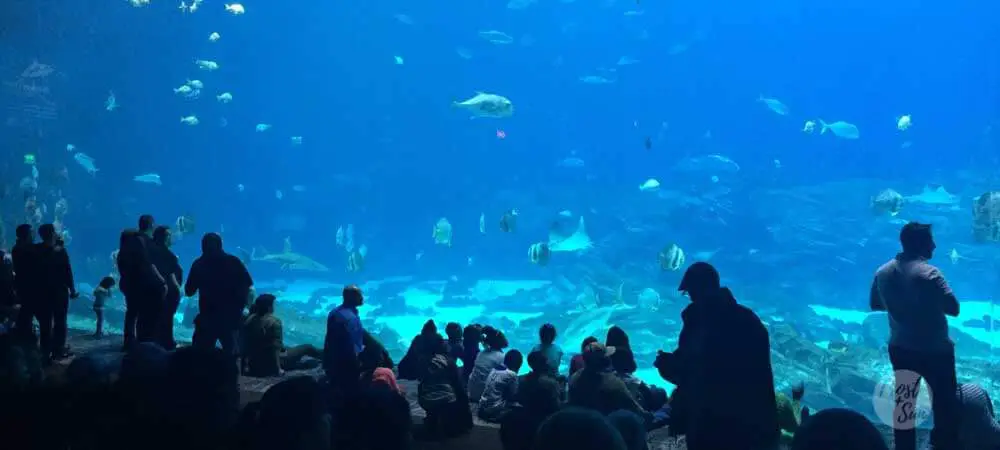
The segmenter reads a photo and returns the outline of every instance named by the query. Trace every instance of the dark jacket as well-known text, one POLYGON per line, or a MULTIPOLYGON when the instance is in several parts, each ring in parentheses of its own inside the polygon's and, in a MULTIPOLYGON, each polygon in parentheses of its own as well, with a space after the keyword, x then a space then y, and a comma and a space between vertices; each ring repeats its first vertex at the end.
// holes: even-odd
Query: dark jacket
POLYGON ((360 368, 362 373, 370 375, 378 368, 384 368, 393 369, 395 364, 390 355, 381 342, 374 336, 364 330, 363 333, 363 348, 361 352, 358 356, 360 368))
POLYGON ((414 337, 404 356, 401 360, 398 367, 398 375, 400 379, 409 380, 420 380, 426 372, 431 359, 433 357, 434 346, 440 342, 440 336, 436 332, 428 334, 421 333, 414 337))
POLYGON ((217 255, 204 254, 193 262, 185 286, 185 295, 190 296, 198 293, 199 319, 216 321, 221 326, 235 329, 239 327, 243 310, 247 303, 253 281, 242 261, 233 255, 222 253, 217 255))
POLYGON ((149 239, 136 236, 128 248, 120 248, 116 258, 116 263, 120 276, 119 289, 128 301, 129 297, 151 295, 161 293, 164 281, 163 276, 158 272, 152 262, 147 244, 153 242, 149 239))
POLYGON ((179 299, 181 294, 179 290, 170 279, 171 275, 176 278, 178 285, 183 286, 184 281, 183 279, 184 273, 177 256, 168 248, 163 245, 153 243, 149 251, 152 262, 160 274, 167 282, 168 291, 167 296, 168 299, 179 299))
POLYGON ((39 285, 39 291, 46 301, 55 301, 68 299, 71 291, 76 287, 69 257, 65 248, 44 244, 37 244, 36 257, 40 276, 39 285))
POLYGON ((241 334, 242 342, 241 350, 247 361, 250 375, 259 377, 276 376, 281 372, 281 354, 284 349, 283 338, 283 329, 281 320, 271 313, 265 314, 252 314, 245 320, 241 334))
POLYGON ((14 288, 14 281, 12 264, 8 263, 7 255, 5 251, 0 250, 0 307, 9 307, 16 304, 16 296, 14 288))
POLYGON ((677 351, 658 357, 657 367, 662 377, 677 386, 671 404, 673 417, 684 421, 677 425, 686 431, 689 448, 693 450, 707 449, 754 448, 775 444, 779 438, 768 332, 756 314, 748 308, 738 304, 728 289, 722 289, 717 297, 692 302, 682 313, 683 327, 679 337, 677 351))
POLYGON ((573 406, 592 409, 606 415, 618 410, 629 410, 644 418, 647 424, 652 423, 652 415, 643 408, 631 394, 625 384, 611 370, 593 370, 585 367, 570 378, 568 392, 568 403, 573 406))
POLYGON ((37 286, 37 280, 39 276, 39 271, 37 261, 37 247, 31 243, 22 243, 14 246, 11 252, 11 256, 14 274, 14 289, 18 296, 21 303, 28 302, 34 299, 37 286))
POLYGON ((541 373, 533 371, 519 378, 516 401, 522 408, 535 413, 540 416, 545 417, 559 410, 561 399, 561 387, 556 378, 547 373, 541 373))

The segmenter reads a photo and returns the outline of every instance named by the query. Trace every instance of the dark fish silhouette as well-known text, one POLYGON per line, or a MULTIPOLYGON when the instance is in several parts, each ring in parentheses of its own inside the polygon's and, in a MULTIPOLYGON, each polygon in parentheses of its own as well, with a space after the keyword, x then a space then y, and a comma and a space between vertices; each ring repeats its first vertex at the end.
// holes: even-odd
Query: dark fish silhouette
POLYGON ((647 136, 644 141, 644 146, 646 150, 651 150, 652 146, 652 141, 650 137, 648 136, 647 136))

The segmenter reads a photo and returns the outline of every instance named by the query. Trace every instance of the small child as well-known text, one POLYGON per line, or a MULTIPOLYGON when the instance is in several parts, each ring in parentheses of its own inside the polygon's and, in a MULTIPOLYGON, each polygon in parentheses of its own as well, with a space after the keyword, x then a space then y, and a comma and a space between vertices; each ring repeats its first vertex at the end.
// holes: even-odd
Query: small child
POLYGON ((98 287, 94 290, 93 294, 94 300, 93 309, 96 315, 96 330, 94 336, 96 338, 103 338, 104 307, 107 301, 111 296, 111 291, 114 287, 116 283, 115 279, 110 276, 105 276, 100 282, 98 287))

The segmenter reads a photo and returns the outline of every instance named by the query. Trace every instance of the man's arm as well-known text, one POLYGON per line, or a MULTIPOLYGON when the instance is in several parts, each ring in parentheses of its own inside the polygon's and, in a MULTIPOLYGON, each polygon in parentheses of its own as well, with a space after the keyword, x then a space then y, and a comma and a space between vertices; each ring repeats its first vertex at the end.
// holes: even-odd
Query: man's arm
POLYGON ((64 267, 64 276, 66 284, 71 296, 76 296, 76 291, 74 275, 72 269, 72 267, 68 253, 64 248, 61 252, 60 258, 62 259, 61 263, 64 267))
POLYGON ((886 311, 885 305, 882 301, 878 288, 877 283, 877 278, 875 278, 872 283, 870 291, 870 307, 871 311, 886 311))
POLYGON ((942 310, 947 315, 957 317, 960 309, 958 300, 957 299, 942 273, 937 268, 933 268, 929 273, 927 278, 931 285, 931 290, 940 301, 942 310))

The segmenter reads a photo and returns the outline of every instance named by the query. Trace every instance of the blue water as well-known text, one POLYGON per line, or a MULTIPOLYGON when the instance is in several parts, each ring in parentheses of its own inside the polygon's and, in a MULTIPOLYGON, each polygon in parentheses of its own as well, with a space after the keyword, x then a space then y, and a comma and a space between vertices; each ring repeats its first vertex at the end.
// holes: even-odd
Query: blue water
MULTIPOLYGON (((905 1, 784 2, 540 1, 522 10, 509 10, 503 1, 442 3, 246 1, 246 15, 232 16, 216 0, 206 0, 195 13, 183 14, 171 0, 134 8, 128 2, 18 0, 3 8, 0 72, 7 121, 0 134, 3 156, 3 221, 8 233, 25 218, 17 181, 31 173, 22 155, 37 155, 38 197, 50 210, 61 195, 71 206, 65 221, 74 238, 70 246, 79 281, 93 284, 109 270, 117 232, 148 212, 167 225, 182 213, 196 218, 199 232, 223 230, 227 248, 281 250, 284 237, 299 251, 329 267, 326 273, 301 273, 254 261, 250 268, 262 289, 299 283, 366 283, 392 276, 413 276, 413 283, 445 280, 443 299, 455 305, 477 301, 463 296, 477 280, 552 280, 558 288, 513 296, 515 305, 486 302, 483 323, 496 319, 491 310, 533 309, 544 314, 511 331, 515 346, 526 348, 542 321, 564 326, 583 286, 612 293, 623 282, 622 302, 633 307, 642 288, 656 289, 668 306, 649 314, 661 327, 636 322, 635 313, 617 318, 634 335, 652 329, 647 359, 654 347, 670 348, 684 300, 673 294, 681 272, 661 272, 655 254, 671 242, 687 250, 687 263, 709 255, 741 300, 794 326, 807 324, 805 304, 864 310, 872 270, 895 252, 898 223, 870 213, 868 199, 887 187, 913 196, 931 182, 962 198, 956 207, 920 206, 906 209, 900 218, 933 222, 940 249, 938 259, 962 299, 989 301, 997 292, 996 249, 970 239, 971 198, 995 187, 1000 121, 1000 7, 984 1, 929 5, 905 1), (533 266, 526 257, 528 245, 547 240, 550 226, 562 209, 584 217, 595 248, 580 253, 556 253, 548 267, 533 266), (450 105, 480 90, 511 98, 516 112, 506 119, 475 119, 450 105), (369 247, 365 272, 349 273, 334 230, 353 223, 358 243, 369 247), (862 136, 853 141, 801 131, 805 120, 854 122, 862 136), (676 169, 684 160, 720 154, 740 164, 736 173, 676 169), (441 216, 454 226, 453 246, 434 246, 430 230, 441 216), (206 84, 200 99, 184 99, 172 91, 192 78, 206 84), (68 144, 94 158, 100 171, 91 177, 73 160, 68 144), (513 207, 521 213, 515 233, 499 232, 498 217, 513 207), (47 77, 25 80, 21 73, 34 59, 55 68, 47 77), (476 34, 497 29, 515 38, 510 45, 494 45, 476 34), (761 95, 783 101, 790 113, 778 116, 756 100, 761 95), (612 84, 591 85, 578 78, 611 71, 612 84), (50 102, 56 118, 39 118, 27 107, 50 102), (162 186, 137 183, 132 177, 153 171, 162 177, 162 186), (661 181, 661 193, 638 192, 648 177, 661 181), (913 127, 901 133, 894 124, 903 113, 913 115, 913 127), (196 58, 219 62, 216 72, 198 71, 196 58), (563 168, 558 162, 572 156, 585 162, 582 168, 563 168), (113 92, 121 108, 105 111, 107 93, 113 92), (25 83, 50 89, 46 94, 24 92, 25 83), (685 206, 667 192, 703 201, 685 206), (953 247, 963 256, 954 266, 945 255, 953 247), (234 94, 229 105, 214 100, 222 91, 234 94), (479 235, 479 214, 486 215, 489 231, 479 235), (615 66, 622 55, 639 60, 635 65, 615 66), (195 114, 198 126, 182 125, 180 117, 195 114), (274 126, 264 133, 253 130, 259 122, 274 126)), ((199 254, 198 236, 187 236, 174 249, 186 265, 199 254)), ((405 287, 372 295, 387 304, 405 287)), ((397 304, 396 314, 415 313, 397 304)))

